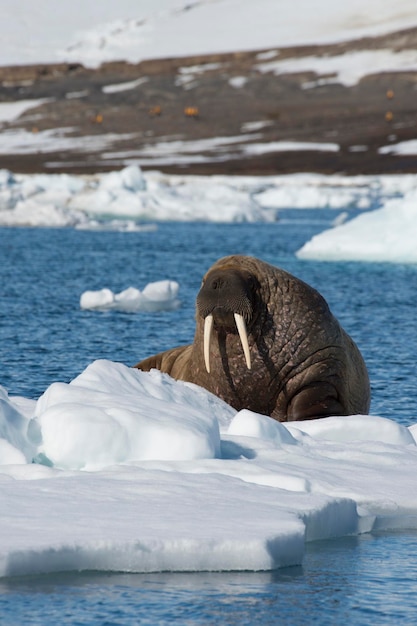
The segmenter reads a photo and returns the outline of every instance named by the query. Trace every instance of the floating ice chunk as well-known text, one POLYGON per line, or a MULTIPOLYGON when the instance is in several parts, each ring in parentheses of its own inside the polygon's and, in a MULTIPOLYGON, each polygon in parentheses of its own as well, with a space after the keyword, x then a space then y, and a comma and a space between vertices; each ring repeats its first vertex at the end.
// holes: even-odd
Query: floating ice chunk
POLYGON ((115 295, 114 298, 113 308, 117 310, 122 310, 126 312, 135 312, 139 310, 147 310, 146 305, 147 303, 146 298, 143 293, 142 294, 138 288, 130 287, 119 293, 115 295))
POLYGON ((131 286, 118 294, 114 294, 110 289, 106 288, 96 291, 85 291, 80 298, 80 308, 85 309, 101 311, 114 310, 128 312, 134 312, 145 311, 149 312, 164 311, 171 311, 179 308, 180 304, 178 297, 179 285, 177 282, 169 280, 163 280, 150 283, 141 291, 131 286))
POLYGON ((325 231, 315 236, 302 247, 297 253, 297 257, 306 259, 341 260, 354 260, 384 262, 417 263, 417 214, 415 209, 417 200, 417 192, 414 188, 405 194, 403 198, 389 200, 383 208, 360 215, 354 219, 330 230, 325 231))
POLYGON ((114 293, 108 288, 102 288, 104 289, 93 291, 86 291, 81 295, 80 300, 80 306, 82 309, 86 309, 107 310, 111 308, 114 303, 115 299, 114 293))
POLYGON ((149 302, 150 306, 159 304, 176 302, 179 288, 179 284, 177 282, 169 280, 163 280, 150 283, 144 287, 142 294, 149 302))

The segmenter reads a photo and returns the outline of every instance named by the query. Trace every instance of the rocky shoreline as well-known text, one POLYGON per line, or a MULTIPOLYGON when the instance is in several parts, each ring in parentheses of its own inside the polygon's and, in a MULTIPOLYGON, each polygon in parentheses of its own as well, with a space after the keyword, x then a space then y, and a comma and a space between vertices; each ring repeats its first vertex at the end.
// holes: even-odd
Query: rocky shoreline
POLYGON ((416 111, 417 71, 371 72, 350 87, 312 72, 276 73, 260 67, 268 59, 294 59, 311 56, 330 57, 363 50, 387 49, 396 52, 417 48, 417 28, 381 37, 325 46, 313 46, 145 61, 136 65, 124 62, 107 63, 96 69, 88 69, 77 63, 0 68, 0 103, 36 99, 41 101, 12 121, 0 123, 0 167, 23 173, 44 172, 90 173, 118 169, 133 161, 145 169, 158 169, 165 172, 195 174, 281 174, 295 172, 366 174, 417 172, 417 155, 399 155, 380 152, 383 147, 417 138, 417 116, 416 111), (288 142, 286 150, 277 142, 288 142))

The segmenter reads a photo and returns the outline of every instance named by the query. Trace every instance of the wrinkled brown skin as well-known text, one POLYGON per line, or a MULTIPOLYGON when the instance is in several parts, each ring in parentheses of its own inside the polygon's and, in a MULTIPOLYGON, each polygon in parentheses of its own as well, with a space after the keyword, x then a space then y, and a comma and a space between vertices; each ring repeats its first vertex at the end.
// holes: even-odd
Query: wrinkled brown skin
POLYGON ((342 328, 319 293, 307 284, 286 272, 252 257, 234 255, 219 260, 206 274, 197 299, 196 330, 193 344, 172 349, 141 361, 135 367, 145 371, 155 368, 170 374, 173 378, 198 384, 224 400, 238 410, 246 408, 282 421, 302 420, 336 415, 367 414, 370 406, 370 386, 366 366, 357 346, 342 328), (234 311, 245 315, 252 363, 252 370, 247 369, 241 344, 233 318, 234 311), (214 319, 214 330, 210 345, 211 374, 206 371, 203 352, 204 317, 212 312, 214 319))

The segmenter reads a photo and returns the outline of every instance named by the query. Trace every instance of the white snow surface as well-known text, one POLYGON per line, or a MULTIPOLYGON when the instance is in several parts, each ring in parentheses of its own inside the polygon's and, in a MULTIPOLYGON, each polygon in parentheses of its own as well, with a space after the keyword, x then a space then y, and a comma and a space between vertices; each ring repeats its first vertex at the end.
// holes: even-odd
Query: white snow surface
POLYGON ((320 85, 338 83, 350 87, 356 84, 367 75, 388 72, 408 71, 413 72, 417 70, 417 51, 413 50, 394 51, 389 49, 358 50, 337 55, 310 56, 280 60, 279 56, 275 59, 260 63, 257 68, 263 72, 271 72, 275 74, 313 72, 322 77, 312 81, 306 81, 303 86, 307 89, 320 85))
POLYGON ((394 144, 390 144, 379 149, 379 153, 384 154, 409 155, 417 155, 417 139, 413 139, 394 144))
POLYGON ((3 0, 0 29, 2 65, 75 61, 94 67, 105 61, 120 59, 135 62, 152 58, 174 57, 219 52, 233 52, 237 50, 259 50, 284 46, 336 42, 371 35, 378 35, 415 26, 417 22, 417 12, 414 0, 370 0, 365 4, 360 0, 355 0, 342 4, 327 0, 290 2, 286 0, 219 0, 143 0, 139 3, 133 0, 102 0, 99 9, 93 0, 63 0, 58 4, 52 0, 3 0))
POLYGON ((41 105, 49 100, 48 98, 44 98, 40 99, 32 99, 22 100, 15 102, 0 102, 0 123, 5 122, 10 122, 16 119, 28 110, 35 109, 36 107, 41 105))
POLYGON ((214 396, 193 384, 178 382, 155 370, 146 373, 109 361, 96 361, 69 384, 53 383, 37 401, 11 397, 0 387, 0 477, 2 506, 0 520, 0 577, 72 570, 111 570, 130 572, 228 570, 266 570, 302 563, 305 542, 383 529, 417 529, 417 493, 414 486, 417 467, 416 425, 408 428, 378 416, 351 416, 285 424, 246 410, 237 412, 214 396))

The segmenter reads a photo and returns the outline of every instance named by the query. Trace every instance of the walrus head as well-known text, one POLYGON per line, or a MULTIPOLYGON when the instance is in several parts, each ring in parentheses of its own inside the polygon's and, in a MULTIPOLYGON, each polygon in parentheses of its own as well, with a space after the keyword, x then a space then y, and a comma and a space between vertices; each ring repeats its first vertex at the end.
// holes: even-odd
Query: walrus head
POLYGON ((210 353, 209 349, 213 328, 219 333, 238 333, 243 350, 247 368, 251 370, 251 359, 248 338, 248 332, 254 321, 256 308, 255 304, 258 287, 257 279, 250 272, 225 265, 224 267, 216 267, 209 271, 204 278, 196 301, 197 313, 204 321, 204 358, 206 370, 210 374, 210 353))

